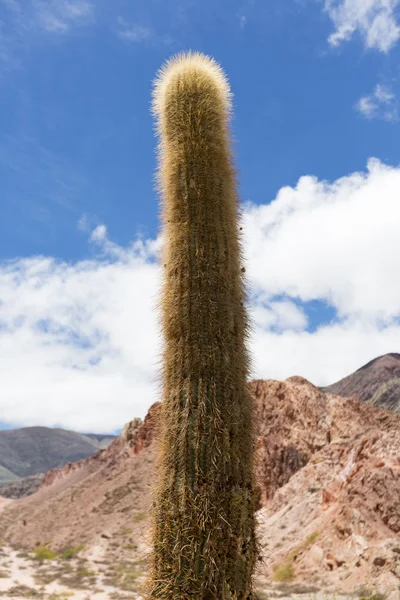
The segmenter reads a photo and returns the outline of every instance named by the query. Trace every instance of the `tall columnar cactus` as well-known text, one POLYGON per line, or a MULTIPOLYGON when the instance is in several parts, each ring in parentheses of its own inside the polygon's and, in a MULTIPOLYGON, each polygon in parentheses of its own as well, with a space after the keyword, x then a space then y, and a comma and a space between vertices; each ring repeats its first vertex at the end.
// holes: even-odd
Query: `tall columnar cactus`
POLYGON ((175 57, 161 70, 155 84, 154 111, 157 118, 159 141, 159 180, 162 202, 165 245, 163 261, 164 273, 162 304, 162 321, 165 344, 163 359, 163 397, 158 485, 154 497, 152 538, 153 546, 149 593, 152 599, 179 600, 241 600, 252 598, 252 575, 257 552, 254 526, 252 402, 247 387, 249 361, 245 346, 248 324, 245 307, 245 293, 239 236, 237 191, 230 146, 229 126, 231 101, 229 85, 221 69, 212 59, 200 54, 189 53, 175 57))

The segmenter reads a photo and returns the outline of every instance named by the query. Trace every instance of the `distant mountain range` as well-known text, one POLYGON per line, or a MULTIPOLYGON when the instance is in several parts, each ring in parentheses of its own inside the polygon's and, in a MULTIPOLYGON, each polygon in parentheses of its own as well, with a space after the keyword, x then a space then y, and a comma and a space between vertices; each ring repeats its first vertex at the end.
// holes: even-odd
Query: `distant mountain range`
MULTIPOLYGON (((101 449, 106 448, 116 437, 111 435, 83 434, 61 429, 52 429, 44 427, 28 427, 19 429, 0 431, 0 496, 19 497, 34 492, 40 484, 42 478, 38 476, 56 468, 61 468, 70 462, 74 463, 84 458, 91 456, 101 449)), ((400 354, 392 353, 375 359, 343 379, 329 386, 321 388, 324 392, 344 397, 354 397, 375 407, 388 409, 400 413, 400 354)))
POLYGON ((93 434, 82 434, 61 429, 53 429, 45 427, 28 427, 16 429, 0 431, 0 483, 14 482, 26 477, 45 473, 54 468, 61 468, 69 462, 75 462, 92 455, 109 444, 116 436, 93 434))
POLYGON ((385 408, 394 412, 400 412, 400 354, 396 353, 390 353, 372 360, 352 374, 329 386, 322 388, 325 392, 345 397, 354 397, 371 405, 378 408, 385 408))

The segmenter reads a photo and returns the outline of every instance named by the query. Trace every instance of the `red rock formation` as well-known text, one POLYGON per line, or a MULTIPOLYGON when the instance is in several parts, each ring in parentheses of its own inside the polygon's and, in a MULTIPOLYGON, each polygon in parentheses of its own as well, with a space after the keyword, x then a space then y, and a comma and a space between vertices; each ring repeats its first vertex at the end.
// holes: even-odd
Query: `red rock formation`
MULTIPOLYGON (((343 398, 326 394, 299 376, 284 381, 255 381, 249 384, 255 400, 257 435, 257 475, 260 488, 260 509, 258 515, 264 560, 260 565, 260 577, 274 577, 274 566, 290 563, 297 581, 313 586, 352 591, 367 583, 370 588, 385 590, 400 582, 400 416, 372 407, 353 398, 343 398)), ((143 423, 133 420, 109 447, 94 456, 47 474, 45 483, 36 494, 8 505, 0 517, 0 537, 23 546, 33 546, 37 540, 51 539, 56 547, 71 543, 97 544, 101 542, 122 550, 124 541, 122 530, 133 529, 134 541, 143 540, 146 522, 137 525, 134 516, 146 514, 151 500, 157 424, 160 405, 155 403, 143 423)))

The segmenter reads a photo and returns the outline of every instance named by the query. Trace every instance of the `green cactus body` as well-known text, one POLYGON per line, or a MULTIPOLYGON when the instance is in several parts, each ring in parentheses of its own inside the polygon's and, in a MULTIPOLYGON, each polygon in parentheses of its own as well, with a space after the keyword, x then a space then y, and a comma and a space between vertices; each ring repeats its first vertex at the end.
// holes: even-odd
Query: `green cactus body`
POLYGON ((163 401, 161 416, 159 475, 153 506, 151 571, 149 582, 149 596, 154 599, 183 600, 239 600, 252 598, 252 577, 257 551, 254 511, 252 402, 247 386, 249 362, 245 346, 248 324, 245 307, 245 292, 239 235, 236 179, 231 156, 229 129, 231 102, 229 87, 221 68, 211 59, 201 54, 186 54, 173 58, 161 71, 155 87, 154 104, 160 141, 159 154, 159 180, 162 202, 165 245, 163 261, 164 273, 162 304, 162 323, 165 345, 163 356, 163 401))

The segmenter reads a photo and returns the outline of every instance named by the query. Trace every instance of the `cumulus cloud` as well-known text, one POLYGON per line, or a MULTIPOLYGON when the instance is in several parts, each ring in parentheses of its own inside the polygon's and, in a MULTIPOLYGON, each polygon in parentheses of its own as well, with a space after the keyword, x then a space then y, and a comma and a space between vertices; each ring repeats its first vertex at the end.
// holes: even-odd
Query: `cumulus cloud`
POLYGON ((400 225, 400 206, 398 200, 400 185, 400 169, 384 165, 376 159, 370 159, 366 173, 353 173, 330 184, 310 176, 302 177, 295 188, 283 187, 270 205, 249 205, 244 216, 249 273, 254 287, 270 297, 283 294, 306 302, 316 299, 323 300, 335 308, 341 318, 358 317, 387 323, 400 314, 400 283, 395 275, 400 257, 395 251, 400 225))
POLYGON ((251 347, 254 363, 254 372, 256 377, 271 378, 282 380, 294 375, 299 375, 318 385, 329 385, 351 373, 374 358, 390 352, 397 352, 399 348, 400 328, 398 322, 394 321, 386 327, 361 318, 349 319, 321 326, 313 333, 306 331, 287 331, 278 333, 257 328, 253 337, 251 347))
POLYGON ((261 294, 253 298, 253 302, 250 311, 253 321, 257 329, 266 329, 280 332, 290 330, 299 331, 306 330, 308 323, 308 319, 302 308, 297 306, 293 301, 286 300, 280 301, 271 301, 265 294, 261 294))
POLYGON ((323 324, 313 333, 299 327, 297 331, 289 327, 279 332, 257 326, 253 342, 253 351, 257 376, 284 378, 296 373, 308 377, 317 384, 326 384, 346 375, 363 363, 382 353, 396 351, 399 339, 400 295, 400 283, 396 274, 400 264, 400 254, 396 252, 400 217, 398 198, 400 191, 400 169, 387 166, 375 159, 370 159, 366 172, 352 174, 331 183, 320 181, 310 176, 302 177, 295 188, 282 188, 273 202, 268 205, 249 205, 244 215, 248 271, 255 298, 262 293, 264 306, 279 296, 306 306, 309 301, 319 300, 333 309, 337 317, 332 323, 323 324))
MULTIPOLYGON (((302 177, 294 188, 284 187, 270 204, 245 206, 243 228, 247 268, 251 290, 251 314, 254 325, 251 346, 254 363, 253 376, 282 379, 296 374, 305 376, 318 386, 328 384, 346 375, 378 355, 399 350, 400 330, 400 255, 397 251, 400 226, 400 167, 391 167, 371 158, 365 172, 354 173, 329 183, 310 176, 302 177), (319 326, 309 327, 311 316, 308 303, 313 301, 329 306, 333 319, 323 317, 319 326)), ((137 239, 125 249, 110 240, 105 225, 98 225, 89 235, 94 254, 90 260, 67 263, 48 257, 23 258, 0 264, 0 361, 2 368, 0 399, 2 420, 15 425, 60 425, 82 431, 113 431, 135 416, 143 416, 159 392, 157 365, 160 357, 160 339, 156 307, 160 279, 157 258, 163 240, 137 239)), ((88 220, 83 218, 78 226, 87 232, 88 220)))
POLYGON ((398 112, 397 101, 394 93, 386 86, 379 84, 377 84, 373 92, 360 98, 355 107, 357 111, 361 113, 365 118, 370 119, 378 118, 390 122, 398 121, 398 112))
POLYGON ((386 53, 396 44, 400 36, 400 29, 397 16, 397 11, 400 4, 400 0, 325 0, 325 9, 333 22, 335 30, 329 37, 329 43, 333 46, 338 46, 342 43, 351 39, 356 32, 361 35, 367 48, 373 48, 386 53))
POLYGON ((3 263, 0 269, 0 360, 2 367, 0 390, 2 420, 14 424, 31 425, 37 423, 50 426, 58 424, 83 431, 113 431, 136 415, 143 416, 155 397, 158 338, 154 307, 157 291, 157 267, 154 261, 160 244, 151 240, 137 240, 126 250, 108 241, 105 227, 97 227, 92 236, 102 256, 70 264, 46 257, 34 257, 3 263))

